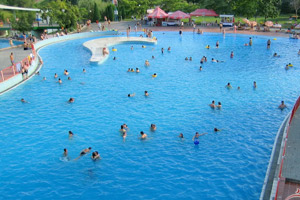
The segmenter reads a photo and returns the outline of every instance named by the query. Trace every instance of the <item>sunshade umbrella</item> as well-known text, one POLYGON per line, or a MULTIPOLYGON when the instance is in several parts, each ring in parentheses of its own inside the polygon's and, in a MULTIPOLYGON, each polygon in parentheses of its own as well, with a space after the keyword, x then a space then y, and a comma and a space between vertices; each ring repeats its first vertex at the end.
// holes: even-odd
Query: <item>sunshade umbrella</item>
POLYGON ((190 15, 185 13, 181 11, 177 11, 173 13, 168 16, 168 18, 173 19, 181 19, 190 18, 190 15))
POLYGON ((257 22, 255 21, 249 21, 250 23, 250 25, 254 26, 252 27, 257 26, 257 22))
POLYGON ((242 18, 242 21, 248 24, 250 24, 250 21, 248 19, 244 18, 243 20, 242 18))
POLYGON ((214 10, 202 9, 197 9, 193 12, 189 14, 192 16, 219 16, 214 10))
POLYGON ((273 26, 273 22, 271 21, 267 21, 266 20, 265 25, 269 27, 273 26))
POLYGON ((168 17, 168 13, 167 15, 163 10, 158 7, 153 11, 153 12, 148 15, 148 18, 155 18, 159 19, 166 18, 168 17))

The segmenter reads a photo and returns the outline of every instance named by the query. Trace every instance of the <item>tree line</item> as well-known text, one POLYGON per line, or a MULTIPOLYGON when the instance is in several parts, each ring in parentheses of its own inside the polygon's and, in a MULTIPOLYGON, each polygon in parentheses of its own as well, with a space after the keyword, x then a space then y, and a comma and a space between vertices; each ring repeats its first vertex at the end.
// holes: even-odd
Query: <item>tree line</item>
MULTIPOLYGON (((159 6, 167 12, 170 12, 180 10, 189 13, 198 8, 214 9, 219 14, 232 14, 249 18, 259 16, 267 18, 274 18, 278 17, 280 13, 297 13, 300 7, 300 0, 119 0, 117 5, 112 4, 112 0, 0 0, 0 4, 23 7, 34 7, 39 8, 43 11, 42 18, 45 19, 50 16, 50 24, 58 24, 62 27, 71 29, 76 28, 76 23, 83 21, 90 20, 94 21, 99 20, 103 21, 105 16, 111 21, 115 20, 114 11, 118 10, 118 18, 121 19, 129 18, 132 16, 139 18, 147 14, 146 13, 147 9, 159 6)), ((18 26, 22 29, 27 26, 29 30, 35 19, 35 13, 29 12, 16 12, 18 21, 12 18, 11 21, 14 26, 18 26)), ((0 12, 0 18, 3 17, 0 12)))

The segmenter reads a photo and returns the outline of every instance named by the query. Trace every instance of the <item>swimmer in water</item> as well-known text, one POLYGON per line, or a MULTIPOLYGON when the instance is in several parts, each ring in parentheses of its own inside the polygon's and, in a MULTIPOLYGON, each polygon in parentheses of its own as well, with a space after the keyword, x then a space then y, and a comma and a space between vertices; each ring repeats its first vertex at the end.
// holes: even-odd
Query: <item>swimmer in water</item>
POLYGON ((71 80, 71 77, 68 77, 68 80, 71 80))
POLYGON ((290 69, 289 68, 288 63, 285 67, 286 70, 290 69))
POLYGON ((198 140, 199 137, 204 135, 208 133, 204 133, 200 134, 197 132, 196 131, 195 135, 194 135, 192 140, 194 140, 192 141, 198 140))
POLYGON ((252 46, 252 42, 253 44, 252 39, 250 36, 249 41, 249 46, 252 46))
POLYGON ((192 61, 192 57, 190 57, 189 60, 192 61))
POLYGON ((215 101, 213 100, 211 104, 209 104, 210 107, 214 109, 215 107, 216 109, 215 101))
POLYGON ((145 62, 145 66, 150 66, 150 63, 147 59, 145 62))
POLYGON ((75 99, 71 97, 68 101, 69 103, 73 103, 75 100, 75 99))
POLYGON ((230 83, 228 81, 228 84, 224 87, 228 89, 232 89, 232 87, 230 83))
POLYGON ((279 57, 281 56, 276 53, 275 54, 274 52, 273 57, 279 57))
POLYGON ((244 46, 248 46, 248 43, 245 43, 244 46))
POLYGON ((114 57, 113 60, 116 60, 116 57, 114 57))
POLYGON ((222 130, 215 128, 214 127, 214 132, 218 132, 222 130))
POLYGON ((207 45, 206 48, 209 49, 210 49, 210 45, 207 45))
POLYGON ((153 57, 152 55, 152 59, 155 59, 154 55, 153 57))
POLYGON ((216 107, 219 109, 221 109, 222 105, 221 102, 218 102, 218 105, 216 107))
POLYGON ((77 160, 81 157, 89 153, 92 148, 90 147, 85 149, 84 149, 81 151, 79 156, 75 159, 73 160, 77 160))
POLYGON ((134 72, 134 69, 132 68, 131 67, 130 72, 134 72))
POLYGON ((128 68, 127 72, 130 72, 130 68, 128 68))
POLYGON ((180 138, 184 138, 183 134, 181 132, 178 137, 180 138))
POLYGON ((219 41, 217 41, 216 44, 216 48, 219 48, 219 41))
POLYGON ((68 150, 65 148, 64 150, 63 157, 67 157, 68 155, 68 150))
POLYGON ((231 50, 230 58, 233 58, 234 56, 233 50, 232 52, 231 50))
POLYGON ((155 130, 156 132, 156 125, 155 124, 151 124, 150 129, 150 130, 154 132, 155 130))
POLYGON ((217 62, 215 63, 223 62, 225 61, 220 61, 213 58, 212 57, 212 62, 217 62))
POLYGON ((83 69, 83 73, 86 73, 86 71, 87 70, 83 69))
POLYGON ((285 108, 287 108, 287 107, 284 103, 284 101, 281 101, 281 104, 277 107, 282 110, 285 108))
POLYGON ((140 72, 139 68, 136 68, 136 73, 139 73, 140 72))
POLYGON ((158 77, 157 76, 157 74, 155 73, 151 76, 154 78, 158 77))
POLYGON ((256 88, 257 88, 257 85, 255 80, 253 83, 253 87, 256 88))
POLYGON ((71 131, 69 131, 69 137, 73 137, 74 135, 75 134, 71 131))
POLYGON ((161 48, 161 52, 163 55, 164 51, 164 48, 161 48))
POLYGON ((187 62, 188 58, 188 57, 186 57, 185 59, 187 62))
POLYGON ((46 79, 46 77, 43 77, 44 82, 46 79))
POLYGON ((58 76, 55 72, 54 78, 57 78, 58 76))
POLYGON ((22 97, 20 101, 23 103, 29 103, 23 98, 22 97))
POLYGON ((125 130, 124 125, 121 125, 121 127, 119 131, 120 131, 120 133, 124 134, 122 133, 126 132, 126 128, 125 130))
POLYGON ((145 91, 144 94, 146 97, 150 95, 149 94, 148 91, 145 91))
POLYGON ((146 48, 146 46, 144 45, 142 45, 142 48, 146 48))
POLYGON ((58 82, 60 84, 62 84, 62 81, 59 77, 58 82))
POLYGON ((140 139, 143 140, 147 138, 147 134, 146 134, 142 131, 140 132, 141 136, 140 139))
POLYGON ((135 93, 131 94, 128 94, 128 97, 134 97, 135 95, 135 93))
POLYGON ((298 55, 299 57, 300 54, 300 50, 299 48, 298 55))
POLYGON ((202 71, 202 66, 200 66, 199 70, 202 71))
POLYGON ((92 153, 91 159, 95 161, 96 160, 100 160, 101 159, 100 154, 96 151, 92 153))
POLYGON ((237 90, 240 90, 240 87, 238 85, 237 90))
POLYGON ((131 46, 131 50, 133 50, 133 46, 131 46))
POLYGON ((64 72, 64 75, 69 75, 69 73, 66 69, 64 72))
POLYGON ((171 51, 171 47, 167 47, 169 48, 166 50, 171 51))

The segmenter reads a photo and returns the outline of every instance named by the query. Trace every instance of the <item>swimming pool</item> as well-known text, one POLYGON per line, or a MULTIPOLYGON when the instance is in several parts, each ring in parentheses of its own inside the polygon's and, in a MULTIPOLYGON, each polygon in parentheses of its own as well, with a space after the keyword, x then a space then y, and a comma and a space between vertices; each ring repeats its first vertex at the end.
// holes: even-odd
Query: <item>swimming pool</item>
MULTIPOLYGON (((9 40, 5 39, 0 39, 0 49, 10 47, 9 40)), ((15 45, 19 45, 24 43, 20 41, 19 41, 13 41, 14 46, 15 45)))
POLYGON ((271 50, 266 49, 267 37, 253 36, 253 47, 244 47, 250 36, 227 34, 225 38, 221 34, 206 33, 202 35, 186 33, 181 37, 175 32, 155 33, 159 44, 142 48, 140 44, 125 44, 115 45, 117 52, 112 52, 108 60, 101 65, 91 65, 89 61, 91 53, 81 45, 91 39, 83 39, 54 44, 39 50, 45 64, 39 74, 24 84, 0 97, 0 113, 2 126, 0 126, 1 141, 0 181, 1 187, 0 198, 11 199, 203 199, 258 199, 261 191, 276 132, 284 118, 288 114, 299 94, 299 59, 297 52, 299 45, 297 41, 283 38, 272 39, 271 50), (63 149, 67 148, 71 159, 77 158, 81 150, 90 146, 101 154, 102 160, 95 162, 91 161, 90 154, 75 161, 67 161, 61 158, 63 149), (118 131, 122 123, 128 124, 130 130, 124 142, 118 131), (192 139, 196 131, 209 133, 200 137, 200 145, 194 146, 192 139), (223 108, 219 110, 212 110, 208 105, 213 100, 222 102, 223 108), (142 142, 138 139, 140 130, 146 132, 150 138, 142 142), (277 108, 282 99, 289 107, 282 112, 277 108), (208 59, 200 72, 199 61, 204 54, 208 59), (63 74, 64 69, 68 69, 73 80, 69 81, 63 74), (157 131, 153 133, 149 131, 150 123, 157 124, 157 131), (63 82, 60 86, 53 77, 56 72, 63 82), (127 72, 127 68, 140 68, 140 73, 127 72), (286 72, 284 68, 288 62, 296 66, 286 72), (75 103, 71 104, 65 102, 71 97, 75 97, 75 103), (211 57, 225 62, 212 64, 211 57), (229 81, 233 87, 230 91, 224 88, 229 81), (75 135, 72 140, 67 136, 70 129, 75 135), (143 67, 146 59, 150 60, 150 67, 143 67), (186 139, 181 140, 177 137, 181 131, 186 139), (252 89, 253 81, 257 81, 257 89, 252 89), (214 126, 223 130, 214 134, 214 126), (220 40, 220 47, 215 49, 216 40, 220 40), (18 100, 22 98, 30 102, 23 104, 18 100), (272 58, 274 52, 280 54, 279 58, 272 58), (128 98, 127 93, 136 93, 134 97, 128 98), (231 50, 235 53, 234 59, 230 59, 231 50), (150 95, 146 98, 143 94, 146 89, 150 95), (157 79, 150 76, 154 73, 158 73, 157 79), (185 61, 185 57, 191 57, 193 61, 185 61), (212 47, 208 50, 204 48, 208 44, 212 47), (163 46, 165 50, 164 54, 160 51, 163 46), (130 50, 130 45, 134 45, 134 50, 130 50), (171 53, 166 50, 171 45, 171 53), (88 72, 82 73, 84 67, 88 72), (45 76, 47 81, 41 80, 45 76))

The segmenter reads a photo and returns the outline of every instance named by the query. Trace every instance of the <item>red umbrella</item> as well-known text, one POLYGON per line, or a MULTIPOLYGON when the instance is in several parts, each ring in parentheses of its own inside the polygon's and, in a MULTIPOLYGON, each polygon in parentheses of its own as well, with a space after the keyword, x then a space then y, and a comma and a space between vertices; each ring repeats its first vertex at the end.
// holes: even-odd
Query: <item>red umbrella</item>
POLYGON ((158 7, 153 11, 153 12, 148 15, 148 18, 159 18, 159 19, 163 18, 167 18, 168 17, 168 13, 167 15, 163 10, 158 7))
POLYGON ((177 11, 173 13, 168 16, 168 18, 173 19, 181 19, 190 18, 190 15, 185 13, 181 11, 177 11))
POLYGON ((193 12, 189 14, 192 16, 219 16, 214 10, 202 9, 197 9, 193 12))

